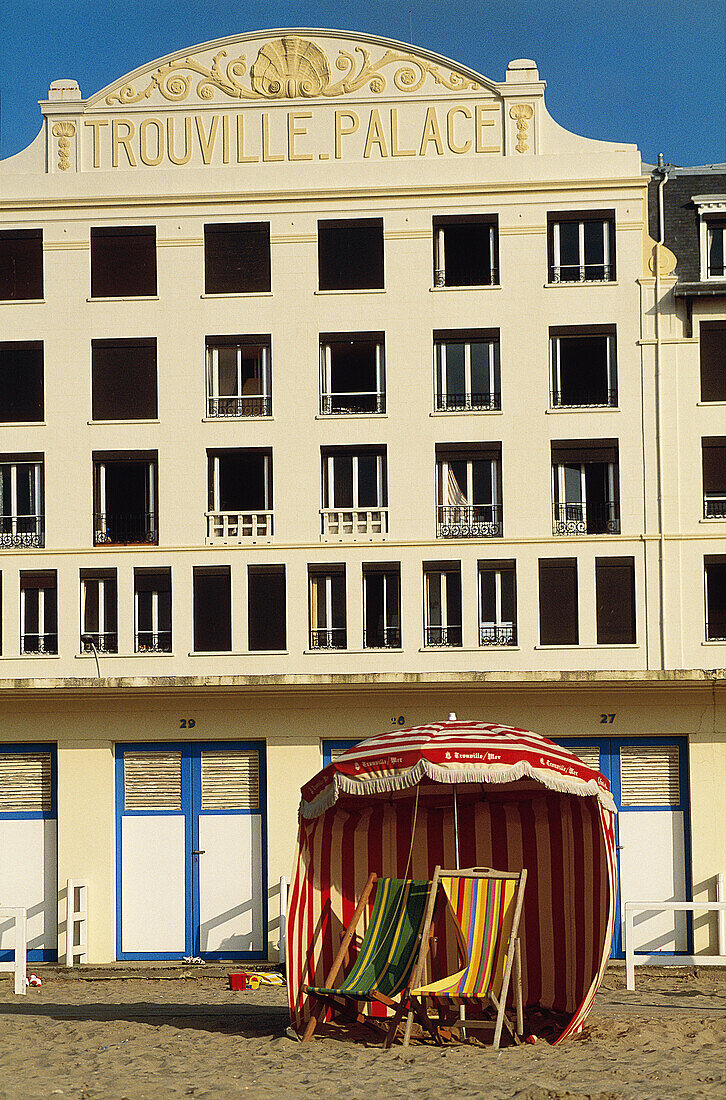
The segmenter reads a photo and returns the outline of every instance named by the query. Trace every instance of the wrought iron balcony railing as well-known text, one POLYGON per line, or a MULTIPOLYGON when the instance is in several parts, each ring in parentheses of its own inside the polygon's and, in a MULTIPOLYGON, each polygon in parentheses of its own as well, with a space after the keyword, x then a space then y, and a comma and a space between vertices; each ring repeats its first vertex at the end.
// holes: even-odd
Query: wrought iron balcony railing
POLYGON ((207 397, 207 417, 212 418, 228 418, 259 417, 272 416, 271 397, 268 395, 245 395, 228 397, 207 397))
POLYGON ((705 493, 704 498, 704 518, 709 519, 726 519, 726 494, 718 493, 705 493))
POLYGON ((424 643, 426 647, 462 647, 462 626, 427 626, 424 630, 424 643))
POLYGON ((361 391, 359 392, 345 392, 325 393, 321 395, 320 411, 322 415, 374 413, 376 414, 385 413, 385 393, 381 392, 361 391))
POLYGON ((502 505, 465 505, 445 506, 439 505, 437 509, 437 536, 443 538, 477 538, 502 537, 502 505))
POLYGON ((399 627, 383 627, 373 631, 364 631, 363 642, 364 648, 379 649, 396 649, 401 648, 401 632, 399 627))
POLYGON ((153 544, 158 544, 157 514, 153 512, 126 514, 103 512, 95 512, 94 517, 94 545, 153 544))
POLYGON ((388 509, 384 508, 360 509, 321 509, 321 532, 323 537, 347 537, 352 539, 369 536, 385 537, 388 532, 388 509))
POLYGON ((616 534, 620 533, 620 522, 619 505, 615 502, 573 502, 575 503, 554 504, 553 509, 553 535, 616 534))
POLYGON ((618 394, 616 389, 608 389, 597 393, 593 393, 584 398, 575 400, 563 390, 550 390, 551 408, 616 408, 618 403, 618 394))
POLYGON ((706 641, 726 641, 726 616, 722 615, 717 618, 706 621, 706 641))
POLYGON ((2 515, 0 519, 0 548, 42 548, 44 544, 44 517, 40 515, 2 515))
POLYGON ((489 624, 485 625, 480 624, 479 629, 479 646, 515 646, 517 643, 517 634, 516 625, 512 623, 492 625, 489 624))
POLYGON ((346 627, 338 627, 336 628, 319 628, 311 629, 310 634, 310 648, 314 650, 327 649, 346 649, 346 627))
POLYGON ((58 653, 58 635, 55 633, 24 633, 21 637, 21 655, 54 655, 58 653))
POLYGON ((612 281, 613 275, 613 265, 607 264, 587 264, 582 265, 574 264, 552 266, 552 283, 568 282, 612 281))
POLYGON ((501 394, 497 392, 487 392, 483 393, 437 393, 436 398, 436 411, 478 411, 497 410, 501 409, 501 394))
POLYGON ((91 641, 98 653, 105 653, 114 654, 118 652, 118 636, 116 631, 100 632, 85 632, 81 639, 81 653, 92 653, 91 641), (83 639, 88 637, 91 642, 83 639))
POLYGON ((206 512, 207 524, 207 540, 270 538, 274 531, 274 513, 269 511, 239 513, 235 512, 206 512))
POLYGON ((135 635, 135 651, 139 653, 150 652, 171 652, 171 630, 162 630, 158 631, 137 631, 135 635))
POLYGON ((495 286, 499 285, 499 277, 498 270, 495 266, 489 273, 484 273, 485 276, 482 282, 473 284, 467 283, 463 284, 450 281, 447 277, 446 268, 436 268, 434 271, 434 287, 438 288, 450 286, 489 286, 487 285, 495 286))

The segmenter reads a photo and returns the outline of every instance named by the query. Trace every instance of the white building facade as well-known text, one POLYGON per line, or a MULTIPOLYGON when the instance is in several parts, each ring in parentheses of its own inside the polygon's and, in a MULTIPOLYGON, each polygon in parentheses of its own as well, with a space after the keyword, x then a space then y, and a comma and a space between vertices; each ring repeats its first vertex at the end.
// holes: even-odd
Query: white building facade
MULTIPOLYGON (((710 898, 725 863, 726 706, 722 678, 726 632, 708 626, 705 567, 724 553, 725 513, 703 516, 700 455, 686 440, 724 435, 723 408, 702 408, 687 381, 700 349, 675 290, 674 257, 648 235, 647 176, 635 147, 575 137, 551 120, 535 63, 515 60, 500 84, 434 54, 370 36, 298 30, 248 34, 200 46, 149 64, 85 100, 72 80, 52 84, 37 140, 0 166, 0 428, 2 647, 0 662, 0 902, 29 906, 30 948, 46 959, 65 952, 66 879, 88 880, 88 959, 278 957, 281 881, 292 861, 299 787, 344 742, 449 714, 517 725, 569 743, 608 775, 618 802, 622 899, 710 898)), ((641 945, 673 952, 692 948, 690 927, 654 917, 643 926, 641 945)), ((705 920, 695 932, 695 949, 714 948, 716 926, 705 920)), ((724 321, 723 297, 702 308, 724 321)))

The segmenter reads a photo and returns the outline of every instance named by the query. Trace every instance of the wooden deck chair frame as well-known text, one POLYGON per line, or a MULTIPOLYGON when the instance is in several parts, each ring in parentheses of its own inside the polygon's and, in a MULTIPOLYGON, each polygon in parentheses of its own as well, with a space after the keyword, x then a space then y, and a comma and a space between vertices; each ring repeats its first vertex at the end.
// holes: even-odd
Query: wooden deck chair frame
MULTIPOLYGON (((314 1003, 310 1017, 301 1042, 310 1041, 318 1024, 330 1006, 353 1022, 371 1027, 378 1033, 384 1032, 384 1049, 389 1048, 393 1042, 406 1010, 410 1005, 409 993, 411 985, 409 981, 396 1000, 377 991, 372 991, 369 998, 394 1010, 394 1017, 376 1019, 341 1003, 347 995, 308 993, 314 1003)), ((348 958, 351 944, 357 926, 364 912, 373 889, 380 877, 374 872, 369 877, 324 983, 326 987, 332 986, 348 958)), ((417 1006, 414 1010, 419 1021, 437 1043, 442 1043, 436 1026, 429 1021, 425 1013, 417 1006)), ((419 943, 418 956, 421 954, 420 943, 424 927, 429 927, 429 935, 433 934, 430 921, 426 920, 429 910, 428 899, 423 923, 418 934, 419 943)), ((429 885, 429 901, 433 886, 429 885)))
MULTIPOLYGON (((493 1048, 499 1050, 503 1027, 506 1027, 515 1042, 520 1042, 524 1031, 522 992, 521 949, 519 931, 527 874, 526 868, 519 872, 502 872, 487 868, 473 868, 458 870, 446 870, 437 865, 434 874, 421 936, 421 947, 410 988, 416 990, 421 987, 426 961, 432 938, 432 927, 441 877, 518 880, 514 900, 514 910, 501 989, 498 996, 491 989, 485 995, 496 1011, 496 1020, 466 1017, 464 1005, 460 1005, 459 1020, 446 1024, 447 1029, 459 1029, 462 1038, 466 1038, 466 1028, 494 1029, 493 1048), (514 995, 516 1018, 514 1025, 506 1016, 506 1003, 513 972, 514 995)), ((442 1020, 437 1023, 430 1020, 424 1001, 426 995, 424 991, 422 997, 411 995, 403 1042, 404 1047, 409 1045, 414 1015, 421 1021, 424 1016, 428 1022, 427 1030, 431 1031, 432 1023, 440 1039, 442 1020)), ((467 965, 469 961, 468 949, 457 921, 457 937, 467 965)))

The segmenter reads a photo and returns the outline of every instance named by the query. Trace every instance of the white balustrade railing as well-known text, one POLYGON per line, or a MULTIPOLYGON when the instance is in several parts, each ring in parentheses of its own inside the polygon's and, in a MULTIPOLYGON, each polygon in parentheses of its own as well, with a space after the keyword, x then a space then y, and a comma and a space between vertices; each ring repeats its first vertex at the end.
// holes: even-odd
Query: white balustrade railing
POLYGON ((343 537, 382 536, 388 534, 388 508, 363 509, 357 508, 350 509, 321 509, 321 527, 323 536, 343 537))
POLYGON ((14 922, 14 960, 7 962, 0 962, 0 972, 12 972, 14 976, 14 993, 22 995, 26 994, 27 936, 27 909, 19 907, 0 907, 0 922, 8 918, 14 922))
POLYGON ((87 961, 87 907, 88 885, 87 880, 78 880, 68 879, 66 897, 67 901, 66 916, 66 967, 72 967, 77 962, 82 963, 87 961))
POLYGON ((269 511, 255 512, 226 512, 206 512, 207 522, 207 538, 213 540, 259 538, 270 538, 273 534, 273 512, 269 511))

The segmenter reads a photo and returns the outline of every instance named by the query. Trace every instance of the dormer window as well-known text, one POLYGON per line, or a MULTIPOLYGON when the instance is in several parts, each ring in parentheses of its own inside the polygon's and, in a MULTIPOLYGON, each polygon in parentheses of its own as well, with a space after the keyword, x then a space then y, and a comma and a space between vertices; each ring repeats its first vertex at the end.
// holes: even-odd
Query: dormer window
POLYGON ((726 196, 696 196, 693 201, 697 208, 700 222, 700 270, 701 280, 726 279, 726 196))

